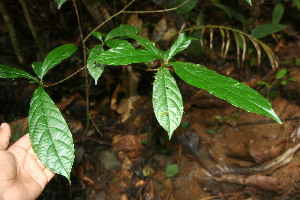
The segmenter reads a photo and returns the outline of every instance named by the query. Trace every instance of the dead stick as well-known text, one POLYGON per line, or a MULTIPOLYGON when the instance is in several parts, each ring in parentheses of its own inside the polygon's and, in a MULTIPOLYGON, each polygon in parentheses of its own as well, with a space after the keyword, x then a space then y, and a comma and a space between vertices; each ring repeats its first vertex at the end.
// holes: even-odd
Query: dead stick
POLYGON ((3 16, 5 22, 8 28, 10 37, 11 39, 14 50, 17 56, 18 62, 22 64, 23 64, 25 60, 23 55, 22 55, 21 51, 19 47, 20 45, 16 32, 13 21, 5 5, 4 0, 0 0, 0 10, 3 16))
POLYGON ((28 11, 28 8, 26 0, 19 0, 20 3, 22 7, 27 24, 35 41, 38 48, 42 56, 45 57, 46 55, 46 54, 41 44, 41 42, 38 37, 34 27, 28 11))

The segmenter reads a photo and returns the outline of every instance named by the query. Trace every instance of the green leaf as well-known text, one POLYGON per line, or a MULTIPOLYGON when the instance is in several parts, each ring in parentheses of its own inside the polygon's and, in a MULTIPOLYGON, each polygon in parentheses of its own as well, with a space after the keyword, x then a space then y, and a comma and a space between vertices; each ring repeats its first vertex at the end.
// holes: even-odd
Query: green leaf
POLYGON ((181 33, 172 46, 166 53, 166 56, 165 61, 167 61, 171 59, 171 58, 179 52, 180 52, 187 48, 191 42, 192 38, 186 37, 185 33, 181 33))
POLYGON ((102 42, 103 42, 102 36, 100 32, 93 32, 92 35, 98 39, 102 42))
POLYGON ((298 12, 300 9, 300 0, 292 0, 292 2, 297 6, 298 12))
POLYGON ((34 69, 35 74, 39 74, 42 68, 43 63, 39 62, 33 62, 32 65, 33 71, 34 69))
POLYGON ((133 39, 137 41, 141 46, 155 54, 161 58, 159 59, 163 59, 163 51, 157 49, 153 43, 147 39, 139 35, 140 31, 137 27, 128 25, 123 25, 119 27, 114 29, 110 32, 108 34, 105 40, 106 41, 107 41, 115 37, 128 37, 133 39))
POLYGON ((61 113, 52 100, 44 90, 41 86, 36 89, 34 93, 31 101, 28 119, 29 127, 29 133, 32 147, 35 153, 43 164, 52 171, 56 173, 60 174, 64 176, 70 181, 70 173, 74 160, 74 146, 72 136, 67 124, 61 113))
POLYGON ((141 30, 138 28, 134 26, 126 25, 122 25, 114 29, 108 33, 105 39, 105 41, 109 40, 115 37, 125 36, 130 35, 137 35, 139 34, 141 30))
POLYGON ((63 4, 64 3, 68 0, 55 0, 58 4, 58 9, 60 9, 63 4))
POLYGON ((39 65, 36 66, 35 65, 36 69, 34 69, 35 73, 39 76, 40 79, 43 79, 44 75, 52 68, 63 60, 71 56, 77 49, 77 48, 75 45, 71 44, 66 44, 61 46, 60 46, 51 51, 46 57, 42 65, 41 66, 39 65))
POLYGON ((36 78, 30 74, 26 72, 15 68, 0 64, 0 78, 25 78, 33 80, 37 81, 36 80, 36 78))
MULTIPOLYGON (((190 0, 184 4, 177 9, 175 10, 179 13, 187 13, 191 11, 191 10, 195 8, 199 0, 190 0)), ((186 1, 187 0, 177 0, 174 6, 171 7, 175 7, 180 5, 186 1)))
POLYGON ((166 172, 164 173, 166 173, 166 177, 171 177, 177 175, 179 172, 179 168, 177 164, 168 164, 166 168, 166 172))
POLYGON ((287 73, 287 69, 285 68, 283 68, 279 70, 276 74, 276 79, 281 79, 285 77, 287 73))
POLYGON ((156 79, 153 84, 153 94, 152 99, 154 111, 156 117, 160 125, 168 132, 169 138, 171 138, 173 132, 179 125, 181 121, 183 113, 183 106, 182 97, 175 80, 170 73, 169 69, 163 67, 158 70, 157 76, 156 74, 156 79))
POLYGON ((281 3, 277 3, 275 7, 272 14, 272 24, 279 24, 280 21, 284 13, 284 8, 282 4, 281 3))
POLYGON ((111 48, 122 48, 135 49, 128 41, 119 39, 112 39, 107 41, 106 40, 106 45, 110 47, 111 48))
POLYGON ((141 46, 150 51, 158 56, 159 56, 160 59, 163 59, 164 52, 163 51, 156 48, 155 44, 150 41, 147 39, 141 36, 137 35, 126 35, 129 37, 136 40, 141 46))
POLYGON ((103 45, 95 45, 91 51, 88 58, 87 63, 87 68, 89 72, 89 74, 93 77, 95 81, 95 85, 97 85, 97 82, 99 78, 102 74, 104 70, 104 65, 96 62, 97 57, 101 54, 104 50, 102 46, 103 45))
POLYGON ((161 58, 147 50, 138 50, 126 47, 114 48, 109 50, 102 53, 97 57, 96 61, 103 64, 112 65, 125 65, 133 63, 140 63, 149 62, 156 59, 157 59, 161 58))
POLYGON ((208 69, 200 65, 189 63, 179 62, 175 62, 170 64, 175 68, 175 72, 178 76, 189 84, 199 88, 205 89, 212 94, 218 97, 227 101, 233 105, 244 109, 247 111, 265 115, 275 120, 281 124, 280 120, 272 108, 271 103, 257 92, 248 86, 234 79, 223 76, 218 74, 214 71, 208 69))
POLYGON ((259 39, 265 37, 269 35, 280 31, 286 28, 287 27, 286 25, 276 24, 262 24, 258 26, 253 29, 251 33, 252 36, 257 38, 259 39))
POLYGON ((246 0, 250 5, 251 7, 252 5, 252 4, 251 0, 246 0))

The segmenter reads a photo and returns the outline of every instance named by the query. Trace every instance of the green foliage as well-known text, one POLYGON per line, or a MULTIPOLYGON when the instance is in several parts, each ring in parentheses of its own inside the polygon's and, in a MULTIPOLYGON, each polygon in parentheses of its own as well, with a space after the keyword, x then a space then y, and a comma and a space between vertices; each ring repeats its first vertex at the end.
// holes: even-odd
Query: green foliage
POLYGON ((165 176, 168 177, 172 177, 178 174, 179 172, 179 168, 177 164, 168 164, 166 168, 165 176))
POLYGON ((75 45, 71 44, 66 44, 56 48, 49 53, 44 60, 45 61, 41 64, 42 63, 34 63, 33 67, 34 71, 40 79, 43 79, 44 76, 48 71, 49 70, 58 64, 63 60, 71 56, 77 49, 77 48, 75 45))
POLYGON ((272 24, 279 24, 280 21, 284 13, 284 8, 282 4, 280 3, 278 3, 275 7, 272 14, 272 24))
POLYGON ((97 56, 103 52, 104 50, 102 46, 100 45, 95 45, 91 51, 90 52, 87 62, 87 68, 89 72, 89 74, 93 77, 95 81, 95 84, 96 86, 99 78, 102 74, 104 70, 104 65, 102 64, 97 63, 96 60, 97 56))
POLYGON ((137 50, 133 48, 126 46, 119 46, 119 47, 111 49, 102 53, 94 60, 98 62, 98 63, 110 65, 125 65, 133 63, 137 63, 148 62, 157 59, 161 58, 159 57, 151 52, 151 51, 143 49, 141 50, 137 50))
POLYGON ((252 1, 250 0, 245 0, 251 5, 252 7, 252 1))
POLYGON ((257 38, 260 39, 269 35, 280 31, 286 28, 287 27, 286 25, 276 24, 261 24, 254 28, 251 33, 252 36, 257 38))
POLYGON ((173 133, 173 132, 180 124, 183 113, 183 108, 182 97, 178 88, 175 80, 167 68, 161 67, 158 71, 156 78, 153 85, 153 90, 152 99, 154 111, 156 117, 161 126, 168 132, 170 139, 173 133))
POLYGON ((0 63, 0 78, 28 78, 26 79, 36 80, 35 77, 34 77, 30 74, 24 71, 17 69, 4 65, 1 65, 0 63))
POLYGON ((279 70, 276 74, 276 79, 281 79, 285 77, 287 73, 287 69, 285 68, 283 68, 279 70))
POLYGON ((177 39, 171 47, 165 54, 165 61, 167 62, 175 55, 179 52, 180 52, 187 48, 191 42, 192 38, 190 38, 186 37, 185 33, 182 33, 177 39))
POLYGON ((270 24, 262 24, 254 28, 251 33, 252 36, 258 38, 258 39, 263 38, 271 34, 276 33, 286 28, 288 26, 280 24, 279 23, 284 13, 284 8, 282 4, 278 3, 275 7, 272 14, 272 23, 270 24))
MULTIPOLYGON (((43 63, 39 62, 33 62, 33 70, 40 79, 39 86, 34 93, 31 101, 28 119, 30 140, 31 140, 32 147, 35 153, 43 164, 48 168, 54 172, 65 176, 70 182, 70 173, 74 160, 74 146, 71 133, 65 120, 53 101, 42 88, 43 80, 44 75, 52 68, 59 63, 73 54, 77 49, 77 47, 71 44, 67 44, 56 48, 47 55, 43 63)), ((0 65, 0 78, 26 78, 32 80, 34 80, 33 83, 38 83, 35 77, 26 72, 10 67, 4 65, 0 65)))
POLYGON ((248 86, 240 82, 230 78, 220 75, 215 72, 204 67, 200 65, 189 63, 179 62, 175 62, 170 64, 175 68, 175 72, 178 76, 189 84, 199 88, 205 89, 212 94, 218 97, 227 101, 233 105, 244 109, 250 112, 253 112, 258 114, 262 114, 272 118, 279 123, 282 123, 273 110, 271 105, 269 101, 260 95, 259 93, 248 86))
POLYGON ((73 164, 74 158, 74 146, 73 142, 72 135, 65 120, 53 101, 52 100, 43 89, 40 85, 35 91, 31 100, 29 114, 28 119, 30 140, 34 151, 44 165, 52 171, 67 177, 70 182, 70 172, 73 164))
MULTIPOLYGON (((215 72, 197 64, 182 62, 170 62, 175 55, 186 49, 194 38, 187 37, 184 33, 180 34, 169 50, 165 51, 160 50, 150 41, 138 34, 142 31, 135 27, 126 25, 122 25, 109 32, 106 36, 98 32, 91 33, 102 43, 96 45, 90 49, 87 61, 87 69, 89 73, 93 78, 96 85, 104 70, 104 65, 126 65, 134 63, 147 63, 156 60, 160 60, 161 65, 156 69, 150 69, 157 71, 153 85, 153 92, 152 97, 154 113, 159 123, 168 133, 170 139, 176 128, 180 125, 183 113, 183 103, 181 94, 175 79, 170 72, 171 66, 174 68, 176 74, 187 83, 196 87, 204 89, 218 97, 227 101, 233 105, 244 109, 248 111, 269 116, 281 124, 280 120, 274 112, 269 101, 263 97, 257 92, 246 85, 233 79, 220 75, 215 72), (133 38, 140 46, 135 48, 130 42, 133 38)), ((51 170, 64 176, 70 181, 70 173, 74 159, 74 146, 71 133, 65 120, 53 101, 43 89, 43 79, 47 72, 65 59, 71 56, 78 48, 70 43, 56 48, 47 55, 43 62, 34 62, 32 65, 34 71, 40 80, 38 81, 35 77, 28 73, 5 65, 0 65, 0 78, 27 78, 39 84, 32 97, 28 118, 30 139, 34 151, 44 165, 51 170)), ((273 27, 266 27, 262 30, 253 30, 253 34, 259 37, 278 31, 281 27, 277 26, 281 24, 271 24, 273 27)), ((259 44, 267 53, 269 57, 273 56, 272 51, 265 44, 260 42, 249 35, 245 35, 253 42, 259 58, 260 54, 259 44)), ((241 32, 232 30, 236 39, 240 38, 236 44, 239 50, 241 46, 246 50, 245 36, 241 32)), ((179 173, 179 169, 177 164, 171 164, 166 167, 166 176, 171 177, 179 173)), ((216 4, 226 12, 244 23, 246 20, 239 13, 216 4)), ((187 7, 181 7, 183 12, 193 9, 199 0, 191 0, 184 5, 187 7)), ((279 22, 283 13, 279 5, 274 13, 274 22, 279 22)), ((224 33, 225 27, 219 28, 223 38, 229 37, 228 29, 224 33)), ((66 0, 56 0, 60 8, 66 0)), ((278 74, 278 78, 286 77, 283 71, 278 74)), ((176 3, 184 2, 180 0, 176 3)), ((251 1, 247 1, 251 6, 251 1)))
POLYGON ((58 9, 62 8, 60 7, 68 0, 56 0, 56 1, 58 4, 58 9))
POLYGON ((184 4, 183 3, 187 0, 177 0, 174 5, 171 6, 175 6, 173 7, 178 6, 182 4, 183 4, 182 6, 177 9, 176 8, 176 12, 183 14, 186 13, 190 12, 191 10, 195 8, 199 0, 190 0, 184 4))
POLYGON ((100 32, 93 32, 92 35, 98 39, 102 42, 103 42, 103 40, 102 36, 100 32))

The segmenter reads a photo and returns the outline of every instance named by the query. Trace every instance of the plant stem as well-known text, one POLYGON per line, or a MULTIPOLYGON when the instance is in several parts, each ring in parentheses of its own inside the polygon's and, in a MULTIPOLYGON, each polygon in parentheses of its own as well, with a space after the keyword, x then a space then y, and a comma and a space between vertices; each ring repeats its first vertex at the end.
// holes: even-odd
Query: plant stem
POLYGON ((41 43, 41 41, 38 37, 33 24, 29 13, 28 10, 28 8, 26 0, 19 0, 20 3, 22 7, 24 13, 25 19, 30 30, 34 39, 39 50, 43 58, 44 57, 46 56, 46 53, 41 43))
POLYGON ((91 36, 92 33, 96 31, 106 23, 113 18, 123 13, 124 13, 125 10, 133 3, 134 3, 135 0, 133 0, 128 4, 121 10, 110 17, 108 18, 94 29, 83 39, 84 44, 85 43, 87 39, 91 36))
MULTIPOLYGON (((77 19, 79 31, 80 32, 80 36, 82 43, 83 53, 83 57, 84 65, 88 64, 87 63, 86 52, 85 40, 84 42, 83 34, 80 22, 80 19, 78 11, 76 4, 76 0, 73 0, 73 3, 77 19)), ((90 117, 89 112, 89 80, 87 68, 83 68, 86 70, 84 72, 85 76, 85 80, 86 98, 86 126, 88 129, 89 125, 89 121, 90 117)))
POLYGON ((64 81, 72 77, 78 73, 86 68, 86 66, 85 66, 81 68, 72 74, 65 78, 59 81, 48 85, 44 85, 45 87, 49 87, 59 84, 64 81))
POLYGON ((18 62, 22 64, 25 62, 24 56, 23 55, 20 49, 20 45, 19 40, 17 36, 16 30, 14 26, 13 19, 10 14, 6 7, 5 2, 7 1, 3 0, 0 0, 0 11, 2 14, 5 22, 9 31, 9 33, 12 43, 14 50, 17 56, 18 62))
POLYGON ((166 12, 175 10, 179 8, 191 0, 187 0, 185 1, 179 5, 175 7, 167 9, 160 10, 148 11, 123 11, 123 13, 151 13, 166 12))

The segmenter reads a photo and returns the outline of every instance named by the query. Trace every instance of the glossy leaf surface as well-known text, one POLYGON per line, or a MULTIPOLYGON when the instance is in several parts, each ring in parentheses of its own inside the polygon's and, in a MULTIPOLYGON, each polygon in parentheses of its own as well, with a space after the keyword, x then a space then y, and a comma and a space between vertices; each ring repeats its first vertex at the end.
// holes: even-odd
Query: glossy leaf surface
POLYGON ((278 117, 273 110, 270 102, 256 91, 244 84, 234 79, 223 76, 218 74, 214 71, 208 69, 200 65, 189 63, 179 62, 175 62, 170 64, 175 68, 175 72, 178 76, 189 84, 199 88, 205 89, 210 93, 218 97, 227 101, 233 105, 244 109, 250 112, 253 112, 258 114, 262 114, 269 117, 275 119, 278 123, 282 123, 278 117))
POLYGON ((187 48, 191 42, 192 39, 187 37, 186 37, 185 33, 181 33, 169 50, 166 52, 166 56, 165 60, 167 61, 173 57, 173 56, 187 48))
POLYGON ((140 33, 140 29, 134 26, 126 25, 122 25, 114 29, 108 33, 105 39, 105 41, 109 40, 115 37, 125 36, 130 35, 138 35, 140 33))
POLYGON ((106 45, 110 47, 111 48, 127 48, 136 49, 126 40, 116 39, 112 39, 107 41, 106 40, 106 45))
POLYGON ((58 4, 58 9, 62 8, 60 7, 68 0, 56 0, 56 1, 58 4))
POLYGON ((154 44, 146 38, 142 37, 143 36, 137 35, 140 33, 140 29, 136 28, 138 27, 127 25, 123 25, 119 27, 114 29, 110 32, 108 34, 106 38, 106 41, 116 37, 127 37, 131 38, 135 40, 143 47, 148 50, 153 54, 157 55, 160 59, 163 59, 163 51, 156 48, 154 44))
POLYGON ((124 46, 125 47, 120 47, 111 49, 102 53, 97 57, 96 61, 103 64, 112 65, 125 65, 133 63, 138 63, 149 62, 156 59, 157 59, 161 58, 155 55, 151 52, 147 50, 138 50, 124 46))
POLYGON ((245 0, 251 5, 252 7, 252 1, 250 0, 245 0))
POLYGON ((29 128, 29 133, 32 146, 35 153, 43 164, 52 171, 56 173, 60 174, 64 176, 70 181, 70 173, 74 160, 74 146, 72 136, 67 124, 61 113, 52 100, 40 85, 35 91, 31 100, 29 114, 28 118, 29 128))
POLYGON ((39 66, 36 66, 35 72, 41 80, 42 78, 43 80, 44 75, 52 68, 56 65, 58 64, 65 59, 71 56, 77 49, 77 48, 75 45, 71 44, 65 44, 54 49, 47 55, 42 64, 38 69, 37 67, 39 66))
POLYGON ((153 84, 153 90, 152 101, 155 115, 160 125, 168 132, 169 138, 171 138, 173 132, 179 125, 181 121, 183 113, 183 106, 182 97, 175 80, 168 69, 163 67, 158 70, 158 71, 153 84))
POLYGON ((97 85, 97 82, 99 78, 102 74, 104 70, 104 65, 96 62, 96 58, 104 51, 103 47, 100 45, 95 45, 91 51, 88 58, 87 63, 87 68, 89 73, 93 78, 95 82, 95 85, 97 85))
POLYGON ((0 78, 25 78, 33 80, 36 80, 35 77, 30 74, 26 72, 15 68, 0 64, 0 78))

